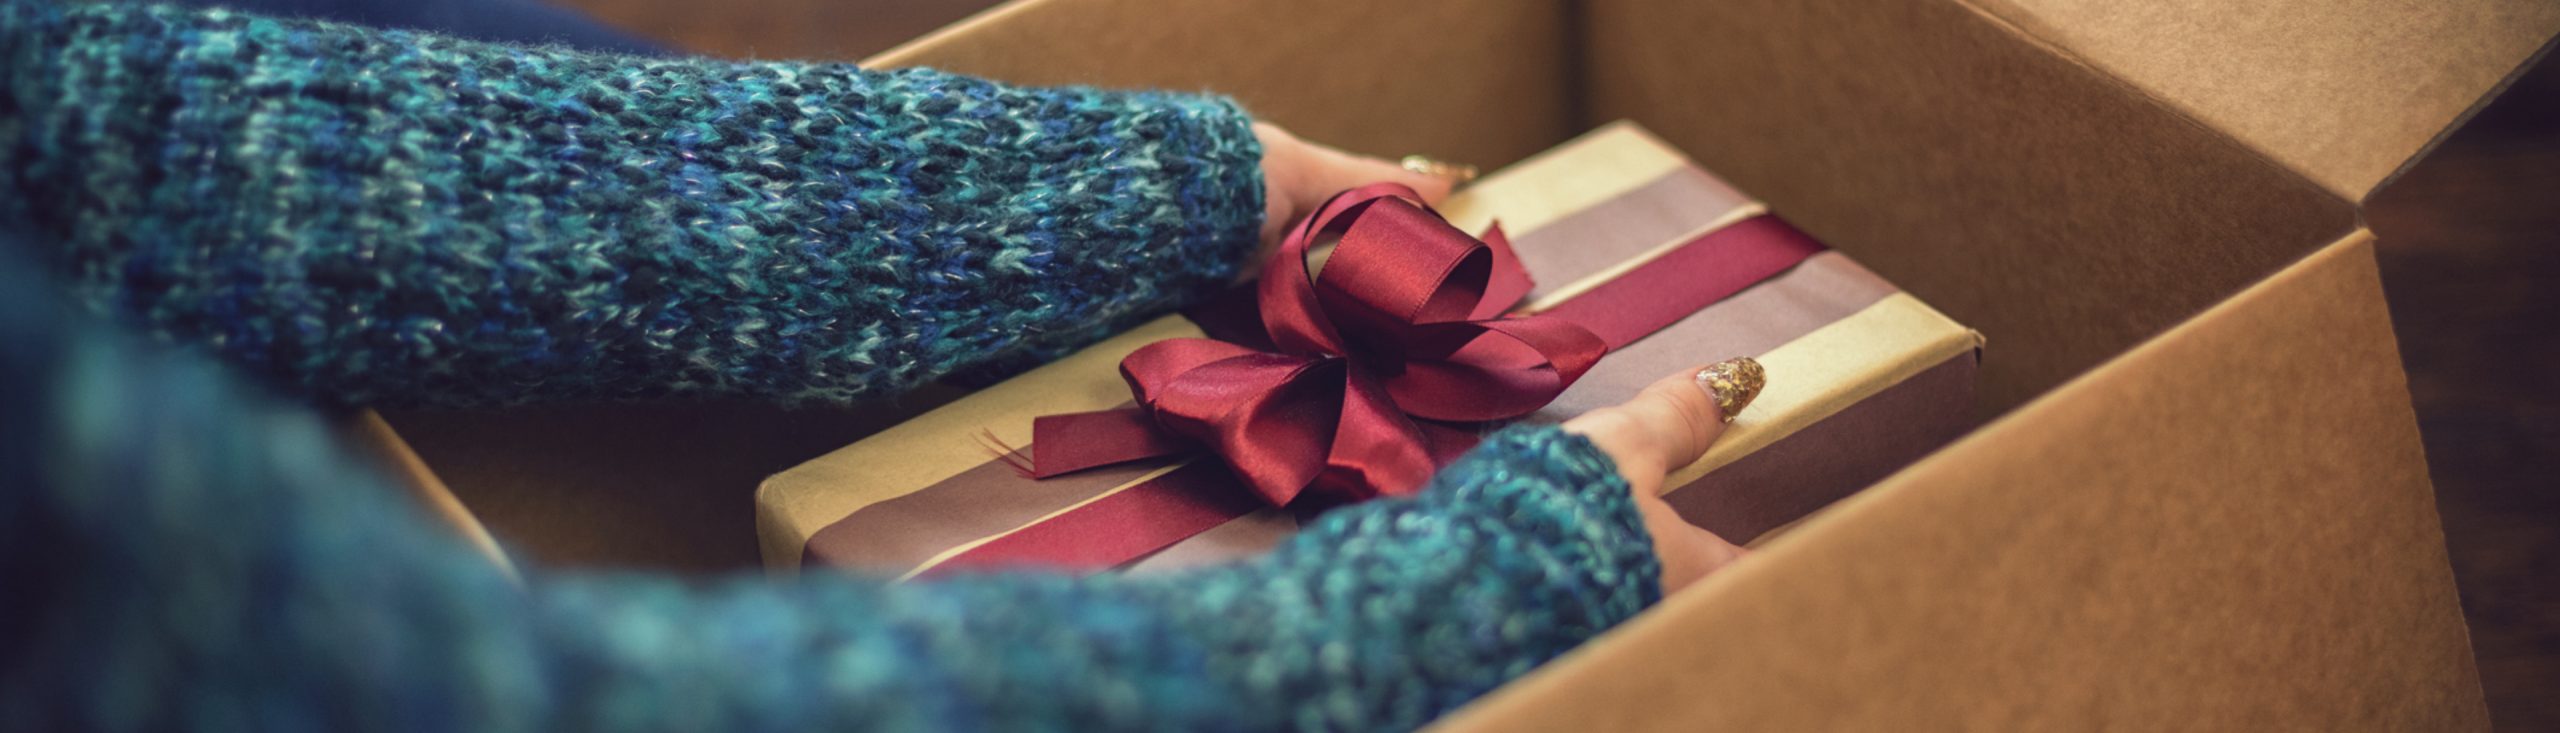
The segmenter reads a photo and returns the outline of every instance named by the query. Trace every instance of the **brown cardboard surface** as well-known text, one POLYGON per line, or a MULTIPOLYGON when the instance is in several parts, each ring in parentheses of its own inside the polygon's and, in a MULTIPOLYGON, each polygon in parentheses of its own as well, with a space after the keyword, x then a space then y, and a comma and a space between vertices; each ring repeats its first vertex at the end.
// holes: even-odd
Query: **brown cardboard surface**
POLYGON ((1998 352, 1983 362, 1980 409, 1996 415, 2106 360, 2353 228, 2352 205, 2230 140, 1966 7, 1944 0, 1729 0, 1713 3, 1593 0, 1584 5, 1589 93, 1595 116, 1633 118, 1820 238, 1992 339, 1998 352))
POLYGON ((1163 2, 1159 0, 1023 0, 1012 2, 864 61, 867 66, 923 65, 1024 83, 1064 83, 1220 91, 1238 97, 1257 117, 1282 124, 1301 136, 1358 151, 1389 156, 1420 153, 1494 168, 1538 151, 1588 126, 1577 119, 1572 83, 1575 66, 1564 30, 1573 24, 1570 3, 1550 1, 1372 3, 1361 0, 1292 0, 1288 2, 1163 2))
MULTIPOLYGON (((1998 347, 1983 365, 1984 409, 2017 412, 1863 494, 1759 543, 1761 554, 1453 717, 1448 726, 1546 729, 1697 728, 2482 728, 2486 724, 2368 245, 2355 227, 2352 201, 2496 82, 2488 76, 2546 16, 2517 0, 2246 5, 2179 0, 2183 20, 2120 4, 2014 0, 1792 0, 1359 3, 1024 0, 877 58, 1029 81, 1216 88, 1310 137, 1378 153, 1425 152, 1499 166, 1596 121, 1631 116, 1874 269, 1991 337, 1998 347)), ((543 409, 394 419, 504 538, 572 550, 686 543, 709 514, 744 510, 743 489, 691 466, 777 452, 775 437, 835 446, 851 439, 750 410, 630 412, 543 409)))
POLYGON ((2235 3, 2228 0, 2149 0, 2142 2, 2095 2, 2088 0, 1973 0, 1985 9, 2280 161, 2348 199, 2359 200, 2394 176, 2538 53, 2560 28, 2560 3, 2547 0, 2313 0, 2235 3))
POLYGON ((1759 553, 1444 721, 1446 729, 1584 730, 2027 729, 2482 729, 2487 723, 2367 234, 2360 232, 1761 546, 1759 553))

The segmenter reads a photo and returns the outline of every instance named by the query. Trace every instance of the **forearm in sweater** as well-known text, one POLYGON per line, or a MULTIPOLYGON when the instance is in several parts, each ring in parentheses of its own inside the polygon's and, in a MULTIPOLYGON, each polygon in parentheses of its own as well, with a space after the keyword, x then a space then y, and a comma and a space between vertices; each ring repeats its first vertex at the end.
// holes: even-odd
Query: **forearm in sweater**
POLYGON ((86 301, 170 340, 200 345, 302 394, 344 403, 467 404, 700 393, 836 402, 902 389, 976 362, 1079 346, 1231 277, 1252 248, 1261 213, 1260 149, 1241 110, 1214 96, 1009 86, 926 70, 870 72, 849 65, 642 59, 161 6, 0 0, 0 217, 29 224, 86 301))
POLYGON ((346 461, 307 410, 252 395, 211 363, 66 322, 31 279, 0 261, 0 338, 25 347, 0 354, 0 423, 13 438, 0 446, 0 617, 17 618, 0 635, 0 729, 663 730, 1262 728, 1406 729, 1454 708, 1637 612, 1657 598, 1659 568, 1627 486, 1591 443, 1548 426, 1491 437, 1414 499, 1377 501, 1332 512, 1267 558, 1154 577, 969 576, 903 585, 825 573, 779 583, 759 577, 700 583, 633 575, 569 576, 538 572, 519 590, 362 467, 346 461))

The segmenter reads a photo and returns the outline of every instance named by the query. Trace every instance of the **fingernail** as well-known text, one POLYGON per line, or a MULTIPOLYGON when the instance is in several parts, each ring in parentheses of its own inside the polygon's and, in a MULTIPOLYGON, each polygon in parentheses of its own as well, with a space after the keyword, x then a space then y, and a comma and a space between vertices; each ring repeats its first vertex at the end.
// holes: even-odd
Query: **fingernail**
POLYGON ((1712 399, 1721 413, 1722 422, 1729 423, 1756 398, 1766 384, 1766 374, 1761 364, 1749 357, 1737 357, 1701 368, 1693 379, 1712 399))
POLYGON ((1444 162, 1423 155, 1407 155, 1400 162, 1400 166, 1409 172, 1448 179, 1460 185, 1472 182, 1480 173, 1475 166, 1444 162))

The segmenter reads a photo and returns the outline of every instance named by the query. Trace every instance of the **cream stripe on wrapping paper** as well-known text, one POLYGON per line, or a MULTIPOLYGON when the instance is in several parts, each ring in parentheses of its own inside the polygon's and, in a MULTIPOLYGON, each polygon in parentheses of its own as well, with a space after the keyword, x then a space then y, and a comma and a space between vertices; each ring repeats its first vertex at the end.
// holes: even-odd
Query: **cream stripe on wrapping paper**
MULTIPOLYGON (((1522 161, 1485 178, 1437 208, 1455 227, 1477 233, 1494 222, 1496 211, 1506 232, 1525 235, 1573 214, 1628 193, 1687 165, 1687 160, 1670 147, 1630 124, 1617 122, 1567 144, 1522 161)), ((899 578, 909 579, 979 546, 1130 489, 1189 463, 1183 460, 1001 533, 983 537, 937 554, 899 578)), ((1577 293, 1662 254, 1696 234, 1692 233, 1620 266, 1598 273, 1558 292, 1577 293)), ((1709 231, 1766 210, 1755 202, 1699 231, 1709 231)), ((1125 401, 1125 384, 1116 379, 1117 369, 1107 369, 1113 385, 1125 401)), ((1017 418, 1027 435, 1029 419, 1043 413, 1034 413, 1017 418)), ((972 463, 954 469, 953 474, 979 465, 972 463)), ((1090 409, 1103 409, 1120 403, 1116 401, 1090 409)))
MULTIPOLYGON (((1161 339, 1203 336, 1194 323, 1169 315, 769 478, 758 491, 759 536, 767 567, 780 574, 798 570, 808 539, 823 528, 865 507, 919 491, 983 464, 994 457, 978 439, 982 430, 1011 446, 1030 444, 1032 420, 1041 415, 1109 409, 1130 399, 1116 365, 1130 352, 1161 339)), ((1689 164, 1683 155, 1634 125, 1616 122, 1487 176, 1437 208, 1463 231, 1480 231, 1498 215, 1505 231, 1520 236, 1644 186, 1689 164)), ((1020 526, 946 551, 908 573, 910 577, 980 544, 1021 530, 1020 526)), ((1624 266, 1596 274, 1561 290, 1573 293, 1664 251, 1675 241, 1624 266)), ((1135 486, 1135 480, 1075 505, 1081 506, 1135 486)))
POLYGON ((1530 232, 1651 183, 1669 173, 1689 165, 1689 161, 1675 149, 1632 124, 1620 120, 1488 175, 1436 208, 1454 227, 1476 234, 1498 220, 1507 233, 1516 235, 1530 232))
POLYGON ((768 568, 778 572, 797 571, 808 539, 824 527, 867 506, 921 490, 994 459, 989 447, 979 441, 982 430, 1010 446, 1030 444, 1033 418, 1042 415, 1107 409, 1129 401, 1128 386, 1119 378, 1117 364, 1128 354, 1156 340, 1204 336, 1194 324, 1178 316, 1167 316, 956 401, 772 477, 758 489, 759 539, 768 568))
MULTIPOLYGON (((1847 317, 1821 327, 1758 357, 1772 376, 1764 391, 1702 459, 1671 474, 1664 487, 1679 487, 1829 417, 1915 375, 1979 346, 1974 334, 1910 295, 1896 292, 1847 317), (1876 359, 1879 354, 1894 355, 1889 359, 1876 359)), ((1150 472, 1079 503, 1007 531, 975 540, 942 552, 901 576, 900 580, 913 577, 974 548, 1107 497, 1128 490, 1190 463, 1188 459, 1150 472)))
POLYGON ((1980 345, 1978 336, 1909 294, 1897 291, 1854 314, 1817 329, 1757 357, 1769 376, 1765 388, 1701 459, 1672 473, 1663 485, 1667 488, 1684 486, 1714 470, 1761 449, 1980 345))
POLYGON ((1678 236, 1653 248, 1558 289, 1523 306, 1519 312, 1540 313, 1555 307, 1676 250, 1697 238, 1744 220, 1768 213, 1765 204, 1754 201, 1739 206, 1707 224, 1678 236))

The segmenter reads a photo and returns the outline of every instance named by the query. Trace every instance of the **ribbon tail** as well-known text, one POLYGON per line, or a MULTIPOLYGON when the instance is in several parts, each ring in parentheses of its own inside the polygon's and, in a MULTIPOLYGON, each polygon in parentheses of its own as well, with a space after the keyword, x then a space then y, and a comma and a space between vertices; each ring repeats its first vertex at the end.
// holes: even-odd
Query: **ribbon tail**
POLYGON ((1032 477, 1042 479, 1111 464, 1183 454, 1194 449, 1192 442, 1162 430, 1142 408, 1128 407, 1113 410, 1040 416, 1033 421, 1033 442, 1029 448, 1032 477))

